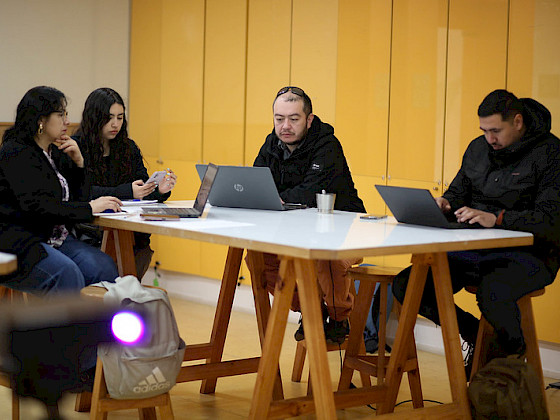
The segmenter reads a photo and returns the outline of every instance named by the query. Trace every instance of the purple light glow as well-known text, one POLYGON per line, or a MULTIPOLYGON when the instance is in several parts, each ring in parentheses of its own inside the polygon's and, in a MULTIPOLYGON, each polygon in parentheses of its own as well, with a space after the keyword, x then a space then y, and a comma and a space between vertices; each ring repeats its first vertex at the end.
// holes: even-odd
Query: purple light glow
POLYGON ((111 326, 113 334, 121 343, 129 345, 137 343, 144 335, 144 325, 142 319, 135 313, 123 311, 115 314, 112 320, 111 326))

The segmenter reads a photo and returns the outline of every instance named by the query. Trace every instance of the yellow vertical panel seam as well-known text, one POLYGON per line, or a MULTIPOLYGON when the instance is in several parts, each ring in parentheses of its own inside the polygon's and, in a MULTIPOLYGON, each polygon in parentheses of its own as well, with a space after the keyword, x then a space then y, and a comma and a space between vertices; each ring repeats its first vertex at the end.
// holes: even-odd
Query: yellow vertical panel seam
MULTIPOLYGON (((441 176, 441 193, 443 194, 445 187, 445 183, 446 181, 444 177, 446 176, 445 171, 445 163, 446 133, 447 111, 448 83, 448 73, 449 67, 448 63, 449 57, 449 44, 450 22, 450 9, 451 7, 450 0, 447 0, 447 11, 446 34, 445 61, 444 83, 445 89, 443 109, 442 145, 441 176)), ((450 174, 451 180, 450 178, 449 184, 454 178, 455 174, 450 174)))
POLYGON ((506 46, 505 69, 505 88, 508 89, 508 83, 509 61, 509 42, 511 34, 510 32, 511 12, 511 0, 508 0, 507 5, 507 9, 506 38, 506 46))
POLYGON ((202 61, 203 65, 202 74, 202 80, 201 117, 201 130, 200 143, 201 159, 203 163, 205 162, 204 151, 204 141, 205 101, 205 86, 206 54, 206 46, 207 24, 207 0, 205 0, 204 3, 203 36, 203 40, 202 61))
POLYGON ((242 165, 247 165, 246 160, 245 162, 246 157, 247 141, 247 121, 248 87, 248 56, 249 34, 249 2, 252 0, 246 0, 246 30, 245 35, 245 60, 244 95, 243 120, 243 127, 242 158, 242 165))
POLYGON ((288 86, 292 86, 292 73, 293 51, 293 31, 294 9, 294 5, 293 0, 291 0, 290 7, 291 7, 290 16, 290 41, 289 46, 290 50, 289 55, 289 77, 288 86))
MULTIPOLYGON (((390 129, 391 111, 391 90, 392 68, 393 55, 394 15, 394 0, 391 3, 391 23, 390 30, 389 63, 388 87, 388 91, 387 118, 387 124, 386 147, 386 152, 385 179, 385 186, 388 182, 389 170, 389 164, 388 166, 389 158, 390 141, 391 135, 390 129)), ((387 209, 385 205, 385 212, 387 212, 387 209)))

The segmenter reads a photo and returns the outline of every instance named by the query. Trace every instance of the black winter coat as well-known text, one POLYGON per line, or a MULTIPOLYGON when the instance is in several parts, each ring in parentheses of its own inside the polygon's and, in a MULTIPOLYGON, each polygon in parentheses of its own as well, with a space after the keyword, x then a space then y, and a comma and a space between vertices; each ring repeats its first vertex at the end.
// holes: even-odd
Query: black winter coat
POLYGON ((497 214, 505 209, 501 228, 529 232, 535 235, 533 252, 556 271, 560 258, 560 140, 551 133, 551 114, 543 105, 532 99, 524 98, 524 122, 527 128, 523 137, 517 142, 501 150, 494 150, 482 135, 471 142, 464 155, 461 168, 443 197, 449 201, 453 210, 465 206, 497 214))
POLYGON ((34 143, 26 143, 15 141, 5 141, 0 148, 0 251, 17 254, 18 260, 18 274, 28 271, 46 255, 40 243, 46 243, 52 234, 55 225, 64 224, 69 227, 76 222, 90 222, 93 218, 92 211, 89 201, 89 184, 83 168, 78 168, 70 158, 53 146, 51 156, 60 172, 67 180, 70 192, 70 201, 62 202, 63 192, 55 171, 39 146, 34 143))
POLYGON ((336 193, 335 209, 356 212, 365 212, 364 205, 357 192, 339 140, 334 135, 334 127, 322 122, 315 114, 310 128, 302 144, 287 159, 283 158, 284 151, 279 145, 279 139, 273 130, 267 137, 255 161, 253 166, 269 167, 271 171, 280 196, 284 202, 297 203, 302 203, 312 207, 316 207, 316 199, 315 194, 324 190, 329 193, 336 193))

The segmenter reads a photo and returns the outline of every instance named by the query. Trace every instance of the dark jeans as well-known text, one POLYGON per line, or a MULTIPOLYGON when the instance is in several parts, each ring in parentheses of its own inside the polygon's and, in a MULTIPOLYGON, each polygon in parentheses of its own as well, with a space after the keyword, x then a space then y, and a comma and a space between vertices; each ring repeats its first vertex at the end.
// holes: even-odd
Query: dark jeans
MULTIPOLYGON (((456 293, 466 286, 477 286, 476 299, 482 314, 495 329, 500 347, 508 354, 514 354, 522 352, 525 346, 521 325, 520 315, 517 299, 531 292, 540 289, 553 282, 556 273, 547 268, 543 261, 526 251, 511 249, 496 249, 471 251, 449 252, 448 256, 453 292, 456 293)), ((432 274, 430 269, 419 309, 420 314, 440 325, 432 274)), ((459 331, 463 339, 471 343, 475 343, 478 326, 478 318, 456 306, 459 331)), ((410 267, 401 272, 395 279, 393 285, 393 293, 398 302, 403 302, 410 271, 410 267)))
POLYGON ((16 277, 4 283, 8 287, 33 294, 49 297, 70 293, 79 293, 80 289, 88 285, 102 281, 114 282, 115 278, 118 277, 118 272, 115 264, 111 257, 94 247, 78 240, 70 234, 58 250, 46 244, 42 244, 48 255, 33 267, 29 275, 24 278, 16 277))

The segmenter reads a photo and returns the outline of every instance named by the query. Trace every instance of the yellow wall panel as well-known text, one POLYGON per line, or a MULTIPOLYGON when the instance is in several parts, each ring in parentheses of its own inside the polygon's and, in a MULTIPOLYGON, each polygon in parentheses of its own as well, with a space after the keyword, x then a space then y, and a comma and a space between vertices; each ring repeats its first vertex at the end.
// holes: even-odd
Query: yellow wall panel
POLYGON ((219 164, 231 164, 238 165, 243 162, 244 156, 245 92, 247 4, 247 0, 212 0, 206 2, 206 24, 204 68, 203 160, 219 164))
POLYGON ((161 0, 134 0, 131 5, 130 90, 129 108, 128 112, 129 120, 129 135, 135 140, 146 157, 159 155, 159 127, 161 91, 160 87, 161 69, 161 0))
POLYGON ((560 50, 557 45, 560 39, 560 2, 556 1, 535 0, 536 5, 535 10, 535 22, 533 74, 533 78, 532 82, 533 86, 532 97, 546 105, 552 114, 552 129, 558 136, 560 133, 560 50))
POLYGON ((228 248, 227 246, 208 243, 200 243, 200 273, 204 276, 212 278, 221 279, 223 275, 225 263, 226 261, 228 248))
POLYGON ((290 85, 291 0, 257 0, 249 2, 247 53, 247 78, 246 101, 245 140, 245 152, 244 165, 252 165, 265 138, 272 130, 273 125, 272 114, 272 103, 278 90, 284 86, 290 85))
POLYGON ((336 84, 338 8, 338 0, 293 0, 292 33, 291 84, 303 88, 312 100, 314 112, 325 122, 334 124, 335 120, 336 96, 336 84))
POLYGON ((389 81, 391 37, 391 3, 384 0, 339 2, 337 75, 336 88, 336 118, 335 125, 336 135, 343 144, 346 156, 353 174, 368 175, 377 177, 386 176, 389 98, 389 81))
POLYGON ((510 4, 509 19, 507 69, 507 89, 513 92, 519 97, 524 97, 531 96, 532 92, 532 76, 534 57, 533 47, 534 45, 535 23, 535 0, 512 0, 510 4))
POLYGON ((385 214, 385 209, 386 207, 381 197, 374 186, 377 184, 385 185, 385 180, 380 177, 376 177, 357 175, 352 171, 352 176, 360 198, 361 198, 368 213, 385 214))
POLYGON ((455 0, 451 2, 449 16, 449 48, 447 70, 447 95, 445 129, 444 164, 444 182, 450 183, 460 167, 463 154, 470 141, 481 134, 477 112, 478 107, 483 98, 493 90, 505 88, 506 78, 507 29, 508 21, 508 0, 455 0))
POLYGON ((533 306, 535 319, 537 327, 537 337, 541 340, 560 343, 560 333, 556 321, 551 323, 551 319, 556 320, 560 312, 559 308, 560 292, 560 281, 557 276, 555 282, 551 285, 546 287, 545 295, 533 299, 533 306))
POLYGON ((197 241, 193 241, 185 239, 161 235, 152 235, 152 239, 156 241, 156 245, 152 244, 155 253, 152 259, 152 265, 156 260, 160 263, 159 267, 160 269, 206 276, 205 272, 201 268, 201 243, 197 241))
POLYGON ((165 23, 161 29, 161 109, 160 132, 160 155, 164 162, 168 159, 199 161, 202 156, 202 108, 203 86, 204 24, 204 0, 192 0, 187 2, 180 0, 163 0, 162 7, 162 19, 165 23))
POLYGON ((434 182, 441 179, 443 130, 443 121, 445 101, 445 69, 447 29, 447 0, 432 0, 419 2, 414 0, 395 0, 393 8, 393 32, 390 95, 389 145, 388 158, 388 173, 391 178, 434 182))

